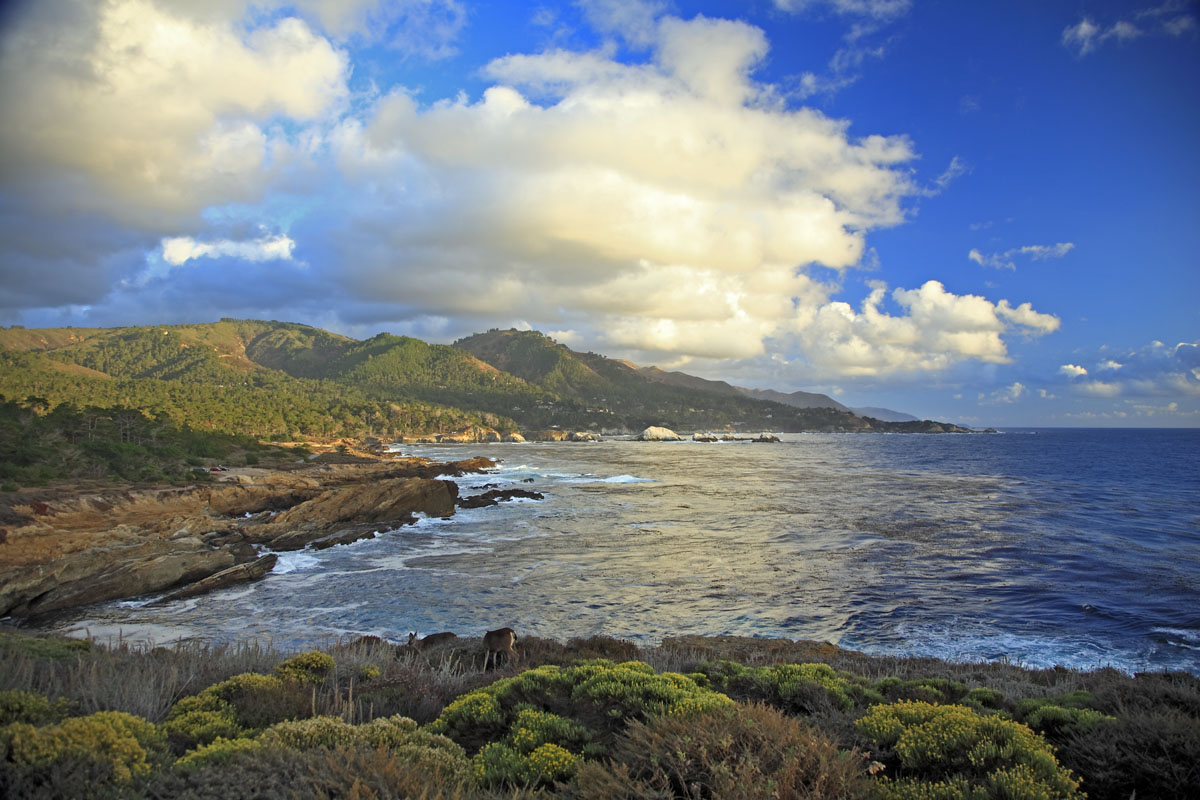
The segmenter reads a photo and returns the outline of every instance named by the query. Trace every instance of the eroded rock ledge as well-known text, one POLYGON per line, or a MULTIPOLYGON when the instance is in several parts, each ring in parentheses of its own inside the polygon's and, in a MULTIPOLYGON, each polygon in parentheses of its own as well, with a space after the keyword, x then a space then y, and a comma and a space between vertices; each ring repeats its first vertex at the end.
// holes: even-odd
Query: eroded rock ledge
POLYGON ((278 470, 247 468, 224 472, 216 484, 143 489, 49 490, 21 495, 0 520, 5 535, 0 546, 0 616, 31 617, 97 602, 166 591, 214 576, 214 583, 254 579, 269 570, 255 546, 280 551, 344 543, 375 535, 375 531, 410 523, 418 513, 441 517, 453 515, 459 490, 454 482, 440 478, 483 472, 495 465, 490 459, 478 458, 446 463, 414 458, 372 462, 313 464, 278 470))

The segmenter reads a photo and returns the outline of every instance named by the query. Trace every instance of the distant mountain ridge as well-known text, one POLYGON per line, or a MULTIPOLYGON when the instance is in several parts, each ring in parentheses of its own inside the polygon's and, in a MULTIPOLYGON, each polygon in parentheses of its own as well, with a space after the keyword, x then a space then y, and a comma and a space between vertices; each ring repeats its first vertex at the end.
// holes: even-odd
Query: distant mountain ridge
POLYGON ((130 406, 152 416, 166 415, 178 424, 261 437, 396 435, 448 431, 477 426, 510 432, 519 428, 635 432, 654 424, 682 430, 873 431, 955 430, 936 423, 899 423, 861 417, 822 394, 750 392, 726 383, 575 351, 536 331, 491 330, 445 346, 385 333, 361 341, 301 324, 271 321, 223 319, 217 323, 101 329, 0 329, 0 396, 20 403, 31 397, 51 408, 57 405, 130 406))
POLYGON ((749 397, 781 403, 801 408, 832 408, 850 413, 854 413, 852 409, 823 394, 798 391, 787 394, 773 390, 740 388, 739 391, 749 397))

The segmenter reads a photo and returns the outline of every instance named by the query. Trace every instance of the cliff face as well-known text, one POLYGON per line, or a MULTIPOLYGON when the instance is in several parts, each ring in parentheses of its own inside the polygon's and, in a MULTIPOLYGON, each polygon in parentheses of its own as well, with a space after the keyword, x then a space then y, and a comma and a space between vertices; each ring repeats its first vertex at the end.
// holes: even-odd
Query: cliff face
MULTIPOLYGON (((458 486, 438 476, 483 471, 492 465, 486 458, 438 465, 423 459, 407 459, 401 462, 317 466, 298 471, 236 470, 225 473, 222 484, 178 489, 106 490, 91 492, 42 492, 7 508, 4 536, 0 540, 0 617, 44 614, 101 601, 155 593, 182 586, 258 560, 257 544, 276 551, 349 542, 374 535, 376 530, 412 523, 417 513, 444 517, 454 513, 458 486)), ((259 561, 259 568, 230 573, 247 580, 260 576, 269 567, 259 561)))

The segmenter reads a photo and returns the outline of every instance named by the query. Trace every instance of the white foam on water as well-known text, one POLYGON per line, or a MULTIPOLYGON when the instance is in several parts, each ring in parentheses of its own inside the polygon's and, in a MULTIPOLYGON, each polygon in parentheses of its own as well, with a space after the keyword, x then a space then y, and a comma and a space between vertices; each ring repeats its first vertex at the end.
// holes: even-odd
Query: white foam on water
POLYGON ((590 476, 581 475, 572 477, 565 476, 561 482, 571 484, 593 483, 620 484, 657 483, 655 479, 640 477, 628 474, 622 474, 608 477, 590 476))
POLYGON ((156 596, 145 598, 121 600, 114 603, 114 607, 126 609, 136 609, 141 608, 155 602, 164 595, 156 595, 156 596))
POLYGON ((269 574, 274 575, 281 575, 310 570, 319 566, 321 562, 319 558, 303 550, 277 553, 278 560, 269 574))
POLYGON ((1109 667, 1128 673, 1153 668, 1145 653, 1110 646, 1098 641, 1056 636, 1015 633, 992 629, 966 620, 950 625, 898 625, 894 631, 906 641, 899 647, 885 645, 880 647, 847 645, 868 652, 935 658, 959 662, 994 662, 1009 663, 1029 669, 1045 669, 1057 666, 1081 670, 1093 670, 1109 667))
POLYGON ((1168 637, 1167 643, 1175 646, 1193 650, 1200 650, 1200 630, 1194 630, 1165 627, 1153 627, 1152 632, 1163 634, 1168 637))

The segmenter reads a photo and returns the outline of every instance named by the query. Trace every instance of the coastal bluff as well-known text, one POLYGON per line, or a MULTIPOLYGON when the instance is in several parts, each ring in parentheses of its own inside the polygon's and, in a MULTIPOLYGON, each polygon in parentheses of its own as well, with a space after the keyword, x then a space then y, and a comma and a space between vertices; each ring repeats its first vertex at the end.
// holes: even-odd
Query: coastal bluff
POLYGON ((483 457, 444 463, 418 458, 383 460, 358 459, 345 464, 335 458, 273 469, 243 468, 220 472, 217 481, 170 487, 122 487, 32 490, 19 493, 0 514, 0 617, 35 617, 103 601, 174 591, 176 598, 263 575, 274 565, 274 556, 260 554, 259 549, 280 551, 325 547, 374 536, 377 531, 415 522, 417 513, 437 517, 453 516, 458 500, 458 485, 444 478, 488 471, 495 463, 483 457), (183 588, 213 578, 190 592, 183 588))

